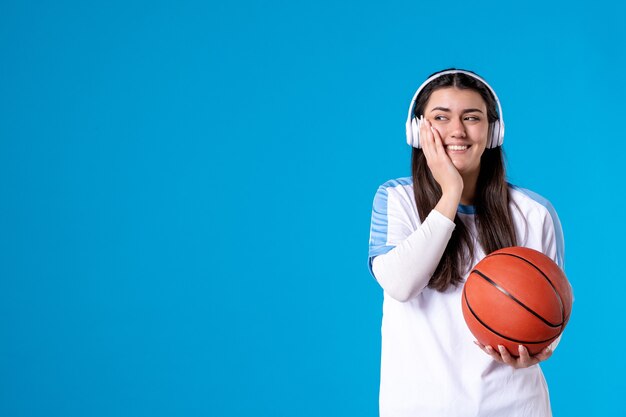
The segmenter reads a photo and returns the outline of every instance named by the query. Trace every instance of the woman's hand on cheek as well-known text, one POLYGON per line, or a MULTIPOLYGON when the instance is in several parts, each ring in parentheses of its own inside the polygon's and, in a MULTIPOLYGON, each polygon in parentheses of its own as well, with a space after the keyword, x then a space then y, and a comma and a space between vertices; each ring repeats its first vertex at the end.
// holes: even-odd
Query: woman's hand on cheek
POLYGON ((431 171, 434 178, 440 186, 444 194, 448 193, 452 193, 456 194, 460 197, 463 187, 463 181, 460 174, 447 154, 440 134, 423 115, 420 127, 420 141, 428 166, 431 171))
POLYGON ((519 357, 513 357, 505 347, 501 345, 498 346, 497 350, 490 346, 485 346, 478 342, 474 342, 479 348, 492 357, 495 361, 509 365, 517 369, 529 367, 547 359, 552 355, 551 348, 547 347, 537 354, 531 357, 525 346, 519 345, 518 352, 519 350, 519 357))

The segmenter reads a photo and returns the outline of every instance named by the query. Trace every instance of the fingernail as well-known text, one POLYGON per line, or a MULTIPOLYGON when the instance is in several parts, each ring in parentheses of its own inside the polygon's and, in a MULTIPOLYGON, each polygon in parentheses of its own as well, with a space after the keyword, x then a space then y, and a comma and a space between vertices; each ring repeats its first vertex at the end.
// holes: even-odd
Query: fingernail
POLYGON ((524 349, 525 348, 521 345, 518 346, 518 350, 521 354, 522 353, 524 349))

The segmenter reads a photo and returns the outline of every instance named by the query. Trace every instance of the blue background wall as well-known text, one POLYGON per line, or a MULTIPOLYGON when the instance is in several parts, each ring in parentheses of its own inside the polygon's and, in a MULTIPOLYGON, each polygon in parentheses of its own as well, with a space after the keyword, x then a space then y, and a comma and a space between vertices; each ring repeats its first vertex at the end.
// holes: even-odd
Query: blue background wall
POLYGON ((511 181, 550 198, 562 219, 566 240, 566 270, 577 295, 572 320, 560 347, 544 366, 556 416, 626 415, 623 350, 623 224, 619 210, 623 207, 625 55, 624 7, 604 0, 588 4, 564 2, 409 2, 325 1, 244 1, 236 2, 111 2, 99 5, 82 2, 3 2, 0 11, 0 410, 1 416, 377 416, 382 291, 366 269, 371 203, 378 184, 409 173, 410 150, 404 143, 404 116, 414 90, 432 72, 452 66, 474 70, 488 79, 502 100, 507 129, 505 144, 511 181))

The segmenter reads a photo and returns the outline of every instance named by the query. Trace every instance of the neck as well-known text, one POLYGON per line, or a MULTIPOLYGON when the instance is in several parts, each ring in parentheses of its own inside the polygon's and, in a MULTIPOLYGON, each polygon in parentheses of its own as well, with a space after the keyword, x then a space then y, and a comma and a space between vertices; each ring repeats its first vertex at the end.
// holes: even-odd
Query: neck
POLYGON ((473 205, 476 191, 479 170, 474 173, 462 174, 463 181, 464 185, 463 190, 460 201, 461 204, 466 205, 473 205))

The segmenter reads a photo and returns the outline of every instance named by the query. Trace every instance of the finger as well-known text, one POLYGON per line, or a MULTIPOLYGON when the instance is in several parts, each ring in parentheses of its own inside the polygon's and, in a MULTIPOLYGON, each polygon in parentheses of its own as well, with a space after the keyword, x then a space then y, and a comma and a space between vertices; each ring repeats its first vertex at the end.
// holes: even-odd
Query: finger
POLYGON ((547 360, 552 354, 553 353, 550 347, 548 346, 539 353, 534 356, 534 357, 538 362, 547 360))
POLYGON ((423 120, 424 120, 424 124, 431 139, 435 139, 434 138, 432 134, 432 130, 433 126, 431 121, 428 119, 424 117, 423 120))
POLYGON ((430 159, 430 150, 428 132, 428 128, 423 114, 420 118, 420 144, 425 155, 427 159, 430 159))
POLYGON ((486 348, 486 346, 481 343, 477 341, 474 341, 474 344, 480 348, 481 350, 487 354, 489 354, 489 353, 486 348))
POLYGON ((435 147, 435 149, 438 155, 446 155, 444 146, 443 145, 443 141, 439 132, 438 131, 435 127, 431 126, 431 129, 433 136, 435 147))
POLYGON ((531 357, 526 347, 522 345, 519 345, 518 348, 520 365, 526 367, 533 365, 539 361, 532 357, 531 357))
POLYGON ((512 366, 515 366, 517 361, 513 358, 507 349, 502 345, 498 345, 498 349, 503 361, 504 362, 512 366))
POLYGON ((537 364, 540 360, 535 356, 530 356, 530 354, 525 346, 520 345, 519 347, 520 359, 519 358, 520 367, 528 367, 537 364))
POLYGON ((477 346, 484 352, 495 360, 502 363, 502 359, 501 359, 499 354, 490 346, 486 346, 480 343, 476 342, 473 343, 477 346))
POLYGON ((434 155, 436 153, 435 144, 435 138, 433 130, 433 126, 431 122, 428 119, 424 118, 424 124, 426 128, 427 132, 427 136, 429 139, 429 145, 431 145, 431 151, 434 155))
POLYGON ((490 355, 493 359, 499 362, 503 362, 503 360, 500 354, 491 346, 488 345, 484 348, 486 349, 486 353, 490 355))
POLYGON ((431 126, 428 120, 422 116, 421 123, 421 127, 422 128, 420 135, 420 140, 424 139, 423 140, 422 147, 427 158, 428 159, 433 159, 434 155, 433 144, 433 139, 432 132, 430 128, 431 126))
POLYGON ((526 362, 530 360, 530 355, 526 347, 522 345, 519 345, 518 348, 519 356, 520 360, 525 361, 527 361, 526 362))

